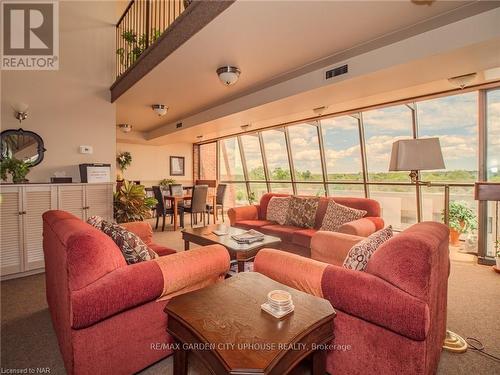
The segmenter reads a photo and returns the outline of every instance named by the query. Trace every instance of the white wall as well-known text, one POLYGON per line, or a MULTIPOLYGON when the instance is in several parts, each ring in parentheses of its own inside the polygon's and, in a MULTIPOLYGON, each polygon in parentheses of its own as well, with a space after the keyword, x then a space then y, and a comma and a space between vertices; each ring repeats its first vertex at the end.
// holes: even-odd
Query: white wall
POLYGON ((1 130, 22 128, 36 132, 43 138, 47 151, 41 164, 33 168, 27 177, 32 182, 48 182, 55 172, 61 171, 72 177, 75 182, 80 180, 78 164, 98 162, 112 164, 114 177, 115 155, 115 105, 111 104, 109 88, 114 80, 115 42, 116 3, 112 1, 59 1, 60 47, 59 71, 1 71, 1 130), (29 104, 29 118, 20 125, 14 117, 11 105, 21 102, 29 104), (91 155, 79 154, 79 145, 92 145, 95 152, 91 155))
POLYGON ((124 178, 130 180, 139 180, 146 186, 151 186, 157 184, 161 180, 165 178, 174 178, 178 183, 188 184, 192 184, 193 169, 192 144, 188 143, 180 143, 157 146, 137 144, 117 143, 117 154, 126 151, 130 152, 132 156, 132 161, 131 165, 124 173, 124 178), (180 156, 185 157, 185 176, 170 176, 169 160, 170 156, 180 156))

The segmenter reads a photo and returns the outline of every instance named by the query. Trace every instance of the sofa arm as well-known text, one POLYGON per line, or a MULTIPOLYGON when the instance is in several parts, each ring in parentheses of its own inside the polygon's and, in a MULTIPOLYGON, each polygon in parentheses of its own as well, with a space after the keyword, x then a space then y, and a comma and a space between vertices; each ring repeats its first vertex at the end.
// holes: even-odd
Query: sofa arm
POLYGON ((322 292, 325 298, 329 300, 334 308, 343 312, 387 329, 414 340, 425 340, 429 331, 430 321, 430 313, 427 303, 409 294, 380 278, 368 273, 331 265, 325 269, 322 279, 322 292))
POLYGON ((319 231, 314 234, 311 240, 311 258, 319 261, 341 266, 343 263, 350 249, 357 243, 363 239, 362 237, 342 233, 326 231, 319 231))
POLYGON ((260 205, 249 205, 251 206, 246 206, 230 208, 227 213, 230 221, 232 227, 236 222, 244 220, 259 220, 259 215, 260 205))
POLYGON ((163 278, 163 286, 161 296, 162 300, 169 299, 175 296, 199 289, 212 284, 218 281, 223 280, 230 267, 230 257, 226 248, 220 245, 210 245, 170 255, 166 257, 161 257, 153 261, 159 265, 163 278))
POLYGON ((362 219, 355 220, 344 224, 339 227, 337 231, 341 233, 347 234, 364 237, 367 237, 376 231, 376 226, 374 222, 368 218, 360 218, 362 219))
POLYGON ((80 289, 71 292, 71 324, 72 328, 77 329, 85 328, 113 315, 126 310, 153 300, 160 296, 163 288, 163 278, 159 267, 153 260, 121 267, 109 273, 90 284, 80 289))
POLYGON ((321 287, 321 282, 323 273, 328 264, 320 262, 294 254, 273 249, 261 249, 258 253, 254 261, 254 271, 265 275, 276 281, 316 296, 323 297, 321 287))
POLYGON ((153 233, 151 225, 147 222, 143 221, 124 223, 118 224, 121 226, 140 237, 143 242, 147 245, 151 244, 152 242, 153 233))

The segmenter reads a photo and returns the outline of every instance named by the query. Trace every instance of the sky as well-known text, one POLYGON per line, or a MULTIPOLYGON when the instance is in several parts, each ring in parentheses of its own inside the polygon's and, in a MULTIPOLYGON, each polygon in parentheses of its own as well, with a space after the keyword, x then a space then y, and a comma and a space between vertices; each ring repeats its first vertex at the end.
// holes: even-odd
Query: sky
MULTIPOLYGON (((417 102, 417 114, 420 138, 439 137, 447 170, 477 170, 477 91, 463 94, 417 102)), ((368 169, 373 173, 388 171, 392 143, 398 139, 407 139, 412 137, 412 127, 411 112, 406 104, 363 112, 365 133, 368 169)), ((357 120, 349 116, 321 120, 328 173, 361 173, 361 161, 357 120)), ((309 170, 314 173, 321 173, 321 165, 316 127, 309 124, 299 124, 288 127, 295 170, 309 170)), ((500 169, 500 89, 488 93, 488 107, 489 165, 500 169)), ((264 145, 270 171, 279 166, 288 170, 288 159, 286 150, 284 132, 277 130, 263 131, 264 145)), ((241 138, 249 170, 263 165, 257 136, 246 135, 241 138)), ((237 142, 233 140, 224 140, 229 151, 230 164, 236 167, 236 173, 241 169, 237 142)))

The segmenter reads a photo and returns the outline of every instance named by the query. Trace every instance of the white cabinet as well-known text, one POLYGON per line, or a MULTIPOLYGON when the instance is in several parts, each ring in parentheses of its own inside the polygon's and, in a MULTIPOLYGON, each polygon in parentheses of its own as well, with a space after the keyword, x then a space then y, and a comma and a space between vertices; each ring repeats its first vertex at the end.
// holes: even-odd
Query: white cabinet
POLYGON ((1 215, 0 228, 1 242, 0 255, 1 273, 2 279, 21 276, 31 273, 43 271, 44 264, 43 251, 43 226, 42 213, 52 209, 57 209, 67 211, 84 220, 93 215, 98 215, 112 221, 113 215, 113 184, 107 183, 105 184, 36 184, 14 185, 0 185, 0 209, 1 215))

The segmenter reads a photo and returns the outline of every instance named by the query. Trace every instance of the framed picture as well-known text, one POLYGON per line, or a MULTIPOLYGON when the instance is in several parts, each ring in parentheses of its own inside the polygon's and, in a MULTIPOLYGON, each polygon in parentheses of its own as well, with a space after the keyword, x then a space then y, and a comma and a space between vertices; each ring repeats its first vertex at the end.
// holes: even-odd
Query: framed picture
POLYGON ((184 176, 185 174, 185 159, 184 157, 174 156, 170 156, 170 175, 173 176, 184 176))

